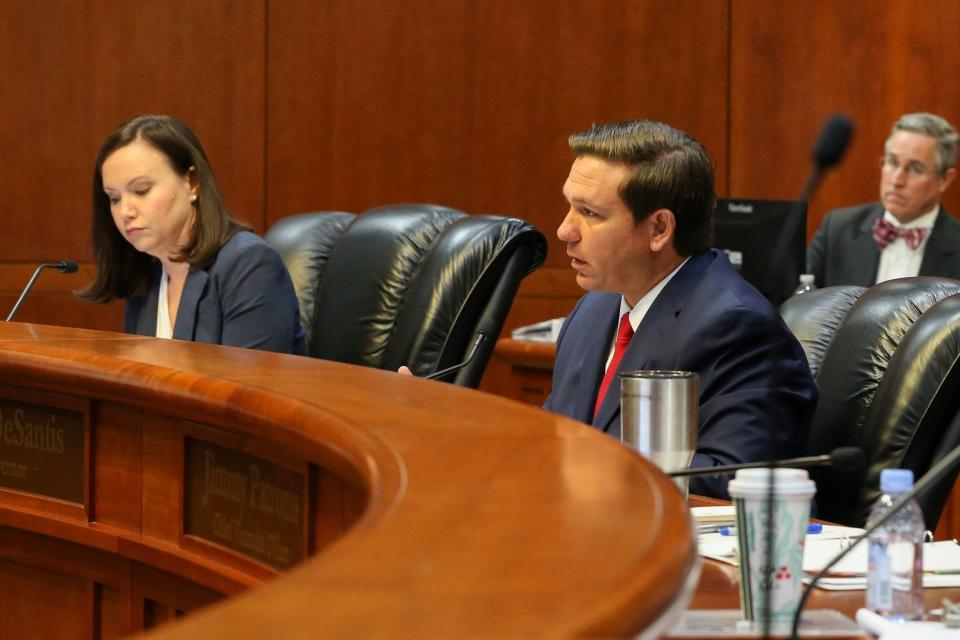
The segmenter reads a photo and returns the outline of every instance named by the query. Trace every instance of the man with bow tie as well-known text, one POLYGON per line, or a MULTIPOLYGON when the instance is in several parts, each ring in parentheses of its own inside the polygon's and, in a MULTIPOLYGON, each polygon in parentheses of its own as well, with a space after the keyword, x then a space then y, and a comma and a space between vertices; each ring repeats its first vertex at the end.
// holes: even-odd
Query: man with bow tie
POLYGON ((915 113, 902 116, 893 126, 881 159, 880 202, 841 209, 828 213, 808 248, 806 269, 814 275, 818 286, 850 284, 866 286, 896 278, 924 275, 960 278, 960 224, 940 204, 941 197, 955 177, 958 134, 944 118, 928 113, 915 113))

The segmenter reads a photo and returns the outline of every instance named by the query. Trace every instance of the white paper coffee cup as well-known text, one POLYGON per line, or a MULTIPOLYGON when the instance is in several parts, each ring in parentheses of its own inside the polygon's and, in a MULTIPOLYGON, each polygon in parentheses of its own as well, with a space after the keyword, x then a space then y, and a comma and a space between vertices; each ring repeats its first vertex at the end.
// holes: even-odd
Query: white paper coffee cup
POLYGON ((815 485, 804 469, 747 469, 738 471, 727 487, 736 509, 738 541, 741 609, 745 620, 762 624, 761 618, 767 607, 766 602, 769 595, 769 623, 772 630, 790 628, 802 594, 802 571, 803 551, 809 516, 811 500, 815 493, 815 485), (767 526, 772 522, 773 527, 772 536, 768 535, 767 526), (771 551, 767 552, 768 540, 772 540, 771 551), (773 518, 769 517, 769 508, 773 509, 773 518), (772 499, 770 488, 773 483, 772 499))

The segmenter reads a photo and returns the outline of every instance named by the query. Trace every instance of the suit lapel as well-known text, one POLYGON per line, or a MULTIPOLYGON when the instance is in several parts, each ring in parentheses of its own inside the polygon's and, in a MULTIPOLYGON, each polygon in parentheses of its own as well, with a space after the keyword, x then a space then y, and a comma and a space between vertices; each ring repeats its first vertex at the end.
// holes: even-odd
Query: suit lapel
POLYGON ((197 312, 200 299, 207 285, 209 274, 205 271, 191 268, 187 276, 178 309, 173 334, 173 338, 191 341, 195 339, 197 312))
POLYGON ((941 206, 927 243, 918 275, 940 275, 953 272, 949 267, 954 258, 960 244, 960 235, 953 226, 948 224, 948 212, 941 206))
POLYGON ((588 313, 588 317, 603 318, 596 325, 596 339, 581 341, 576 358, 578 365, 574 386, 578 391, 571 396, 576 399, 571 416, 588 423, 593 420, 595 401, 604 372, 604 367, 614 335, 617 330, 621 296, 601 294, 605 297, 597 303, 597 309, 588 313))
POLYGON ((137 321, 135 332, 139 335, 152 336, 156 336, 156 324, 158 309, 159 286, 162 275, 162 268, 156 263, 151 286, 144 299, 137 321))
POLYGON ((854 259, 845 261, 849 266, 849 272, 844 279, 851 282, 867 282, 869 286, 875 283, 879 265, 880 253, 873 235, 873 226, 878 218, 883 215, 883 206, 877 205, 872 207, 869 215, 864 218, 860 226, 856 231, 850 246, 844 249, 854 259))
POLYGON ((622 372, 664 367, 672 365, 658 362, 654 365, 657 352, 664 343, 669 340, 669 329, 682 311, 704 273, 716 257, 714 251, 692 257, 688 261, 660 293, 638 327, 618 367, 617 374, 592 425, 608 432, 620 414, 620 381, 619 376, 622 372))

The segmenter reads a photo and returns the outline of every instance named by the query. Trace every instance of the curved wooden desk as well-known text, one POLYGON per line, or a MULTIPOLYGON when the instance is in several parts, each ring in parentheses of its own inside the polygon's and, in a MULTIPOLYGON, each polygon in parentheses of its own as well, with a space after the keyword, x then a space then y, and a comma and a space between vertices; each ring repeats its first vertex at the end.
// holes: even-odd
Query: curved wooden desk
POLYGON ((0 327, 0 484, 0 555, 0 627, 12 637, 114 637, 135 632, 222 598, 255 588, 156 631, 156 638, 367 636, 438 637, 442 636, 633 635, 688 597, 697 566, 687 508, 669 480, 638 456, 579 423, 493 396, 385 372, 298 357, 108 333, 9 323, 0 327))

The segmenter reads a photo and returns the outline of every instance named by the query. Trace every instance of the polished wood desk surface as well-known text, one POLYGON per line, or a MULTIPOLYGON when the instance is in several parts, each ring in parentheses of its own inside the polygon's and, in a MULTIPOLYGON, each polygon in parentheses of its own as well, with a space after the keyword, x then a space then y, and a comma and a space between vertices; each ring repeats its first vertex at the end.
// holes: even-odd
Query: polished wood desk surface
MULTIPOLYGON (((0 326, 0 384, 72 395, 190 421, 303 459, 355 482, 365 493, 365 509, 354 527, 313 557, 267 584, 156 630, 157 638, 270 638, 399 636, 403 637, 633 635, 654 621, 675 602, 694 573, 695 551, 689 512, 670 480, 639 456, 585 425, 496 396, 387 372, 299 357, 126 335, 14 323, 0 326)), ((172 568, 182 550, 135 531, 120 531, 94 523, 68 523, 39 509, 19 510, 0 504, 0 525, 82 541, 85 535, 121 555, 130 550, 172 568)), ((260 585, 271 572, 232 572, 235 584, 260 585)))

